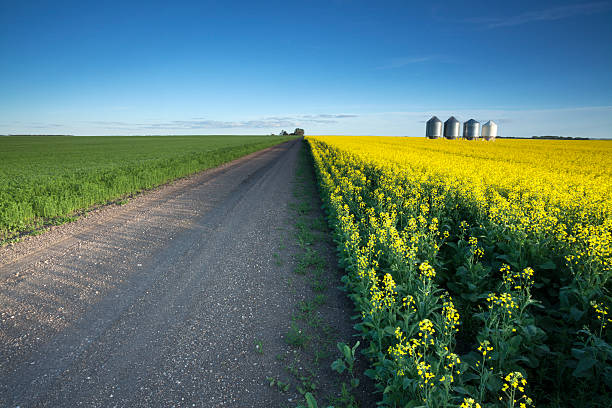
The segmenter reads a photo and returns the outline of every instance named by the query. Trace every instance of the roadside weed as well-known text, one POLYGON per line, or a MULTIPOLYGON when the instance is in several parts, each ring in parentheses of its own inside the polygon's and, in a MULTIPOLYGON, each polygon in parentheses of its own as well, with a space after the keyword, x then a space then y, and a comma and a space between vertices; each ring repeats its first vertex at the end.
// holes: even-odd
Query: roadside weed
POLYGON ((309 339, 302 329, 297 326, 293 321, 290 327, 284 338, 286 343, 292 347, 301 348, 305 347, 309 339))
POLYGON ((275 387, 281 392, 285 393, 289 391, 290 385, 288 382, 284 382, 278 379, 279 378, 269 377, 265 377, 268 382, 270 387, 275 387))

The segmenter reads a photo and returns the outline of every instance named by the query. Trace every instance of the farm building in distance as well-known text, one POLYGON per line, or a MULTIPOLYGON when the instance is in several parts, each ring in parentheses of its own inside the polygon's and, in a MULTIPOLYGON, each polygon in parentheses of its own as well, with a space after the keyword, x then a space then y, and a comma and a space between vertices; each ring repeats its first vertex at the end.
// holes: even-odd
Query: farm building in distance
MULTIPOLYGON (((460 123, 453 115, 445 121, 443 125, 441 120, 436 117, 438 116, 434 116, 426 122, 426 137, 430 139, 437 139, 443 137, 447 139, 456 139, 460 137, 460 123)), ((463 123, 463 138, 467 140, 478 140, 481 136, 481 123, 473 119, 471 119, 463 123)), ((493 140, 497 137, 498 127, 496 123, 490 120, 482 126, 482 139, 489 141, 493 140)))

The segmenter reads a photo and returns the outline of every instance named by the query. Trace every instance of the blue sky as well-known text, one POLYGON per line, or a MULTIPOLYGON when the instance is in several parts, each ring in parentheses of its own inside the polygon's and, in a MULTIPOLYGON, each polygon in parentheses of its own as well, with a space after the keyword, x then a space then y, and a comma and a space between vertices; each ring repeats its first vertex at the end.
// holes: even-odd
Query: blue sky
POLYGON ((449 1, 445 2, 369 1, 152 1, 38 1, 0 0, 0 134, 265 134, 302 126, 308 134, 424 135, 424 122, 434 113, 444 120, 453 113, 458 119, 497 120, 502 136, 560 135, 612 138, 612 1, 449 1))

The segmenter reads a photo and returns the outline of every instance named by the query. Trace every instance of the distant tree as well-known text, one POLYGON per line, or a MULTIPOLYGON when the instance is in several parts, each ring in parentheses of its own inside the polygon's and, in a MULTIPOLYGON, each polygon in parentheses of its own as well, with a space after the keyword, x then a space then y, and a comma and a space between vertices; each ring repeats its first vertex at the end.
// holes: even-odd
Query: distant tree
POLYGON ((589 138, 581 137, 569 137, 561 136, 549 135, 546 135, 542 136, 532 136, 532 139, 549 140, 589 140, 589 138))
POLYGON ((296 128, 294 132, 293 131, 292 135, 299 136, 304 136, 304 129, 298 128, 296 128))
POLYGON ((279 135, 282 136, 286 136, 289 134, 284 130, 282 130, 279 135))

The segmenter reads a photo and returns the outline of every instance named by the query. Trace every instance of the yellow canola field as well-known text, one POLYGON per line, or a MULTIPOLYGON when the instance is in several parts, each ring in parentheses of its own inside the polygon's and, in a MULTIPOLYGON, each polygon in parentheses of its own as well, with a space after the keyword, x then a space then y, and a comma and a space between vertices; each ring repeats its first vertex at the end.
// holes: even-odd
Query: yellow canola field
POLYGON ((370 344, 364 352, 373 367, 368 371, 382 395, 382 406, 464 407, 555 406, 580 407, 585 400, 609 401, 612 387, 610 343, 611 326, 610 299, 612 268, 612 141, 497 140, 493 142, 386 137, 318 136, 308 138, 322 195, 339 249, 339 258, 346 271, 345 286, 363 319, 356 327, 370 344), (570 397, 564 393, 568 388, 574 391, 570 397), (454 349, 460 343, 464 353, 454 349), (532 384, 527 392, 527 377, 532 384))
POLYGON ((478 141, 393 137, 318 136, 309 138, 358 157, 365 162, 371 163, 397 177, 440 182, 471 195, 480 209, 496 222, 529 232, 550 232, 556 234, 558 240, 574 247, 567 261, 584 263, 586 259, 607 277, 598 283, 606 282, 612 265, 612 141, 568 141, 499 139, 493 142, 478 141))
POLYGON ((315 139, 342 150, 349 151, 368 161, 375 161, 378 165, 391 167, 396 171, 435 174, 454 179, 468 180, 476 188, 494 187, 499 190, 526 192, 542 197, 547 197, 555 204, 568 208, 588 207, 597 213, 609 215, 612 207, 612 141, 560 141, 538 140, 497 140, 493 142, 478 141, 392 137, 318 136, 315 139))

